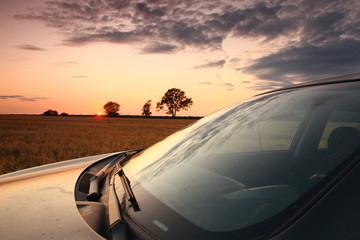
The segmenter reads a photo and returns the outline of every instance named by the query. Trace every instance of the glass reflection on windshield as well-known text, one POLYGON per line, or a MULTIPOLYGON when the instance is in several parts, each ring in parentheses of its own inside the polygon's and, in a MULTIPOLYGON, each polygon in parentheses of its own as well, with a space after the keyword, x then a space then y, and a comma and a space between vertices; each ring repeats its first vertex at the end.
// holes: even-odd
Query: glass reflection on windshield
MULTIPOLYGON (((295 201, 323 178, 359 145, 359 138, 351 142, 355 143, 341 156, 330 157, 330 150, 318 148, 320 140, 324 141, 323 132, 332 113, 337 109, 345 108, 354 112, 348 116, 355 116, 359 111, 358 89, 351 94, 338 91, 321 90, 316 91, 308 90, 291 91, 259 97, 253 100, 224 109, 201 120, 197 123, 147 150, 125 167, 142 186, 164 204, 199 227, 211 231, 230 231, 252 225, 277 214, 295 201), (333 159, 331 167, 323 167, 325 159, 333 159)), ((337 117, 338 122, 337 127, 342 127, 349 118, 341 119, 337 117)), ((360 129, 358 122, 355 132, 360 129)))

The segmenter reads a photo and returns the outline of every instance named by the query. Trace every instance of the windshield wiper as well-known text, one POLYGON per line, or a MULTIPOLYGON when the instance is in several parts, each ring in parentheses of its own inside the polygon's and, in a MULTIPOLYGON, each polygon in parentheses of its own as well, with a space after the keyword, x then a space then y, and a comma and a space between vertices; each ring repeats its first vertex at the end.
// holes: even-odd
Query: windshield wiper
POLYGON ((130 182, 128 178, 126 176, 119 162, 115 164, 117 165, 118 170, 117 174, 118 174, 121 180, 124 190, 126 197, 126 199, 132 204, 129 206, 132 206, 135 212, 136 211, 140 211, 140 208, 137 202, 134 194, 131 188, 130 182))
POLYGON ((115 190, 114 179, 116 175, 116 174, 112 176, 110 184, 108 200, 108 210, 109 224, 110 230, 112 237, 113 240, 120 240, 127 239, 126 230, 126 226, 122 219, 121 211, 119 206, 120 206, 115 190))
MULTIPOLYGON (((109 163, 97 173, 97 174, 90 178, 89 194, 85 197, 89 201, 98 201, 101 196, 100 189, 100 183, 102 182, 106 175, 108 175, 114 168, 115 163, 120 165, 120 163, 124 163, 131 159, 132 156, 145 149, 138 149, 140 150, 129 151, 121 153, 117 156, 109 163)), ((122 167, 118 168, 119 169, 122 167)))
POLYGON ((125 175, 119 160, 116 164, 117 171, 111 178, 109 191, 108 202, 108 213, 110 230, 113 240, 119 240, 128 239, 126 232, 126 224, 123 220, 122 213, 120 209, 120 205, 119 200, 116 193, 115 186, 114 182, 117 175, 119 176, 122 183, 127 200, 131 202, 131 206, 133 207, 134 211, 140 211, 139 205, 136 200, 130 185, 130 181, 128 179, 125 175))
POLYGON ((99 186, 101 182, 105 177, 113 168, 115 162, 125 155, 123 152, 122 154, 120 154, 103 168, 95 175, 92 177, 90 179, 89 193, 86 197, 87 200, 90 201, 98 201, 101 196, 100 190, 99 186))

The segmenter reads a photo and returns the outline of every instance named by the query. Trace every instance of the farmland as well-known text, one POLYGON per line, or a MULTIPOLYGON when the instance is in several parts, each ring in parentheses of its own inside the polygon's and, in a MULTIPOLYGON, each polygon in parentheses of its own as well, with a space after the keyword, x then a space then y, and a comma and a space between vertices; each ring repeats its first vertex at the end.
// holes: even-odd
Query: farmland
POLYGON ((196 121, 195 119, 165 119, 143 118, 107 118, 85 117, 58 117, 36 116, 0 115, 0 174, 40 165, 50 163, 81 157, 133 149, 138 149, 149 146, 161 140, 172 133, 196 121))

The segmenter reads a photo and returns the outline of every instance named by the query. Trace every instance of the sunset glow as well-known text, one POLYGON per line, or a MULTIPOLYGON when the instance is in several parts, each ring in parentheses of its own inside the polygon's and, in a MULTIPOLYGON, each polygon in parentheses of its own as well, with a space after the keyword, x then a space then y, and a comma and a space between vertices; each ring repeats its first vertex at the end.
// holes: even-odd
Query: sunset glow
POLYGON ((143 104, 151 98, 153 115, 166 115, 155 110, 156 104, 169 88, 180 88, 195 102, 188 111, 180 111, 177 116, 202 116, 265 91, 313 79, 357 72, 360 64, 360 40, 356 27, 359 22, 360 2, 344 0, 328 4, 324 1, 303 0, 299 1, 193 1, 158 1, 140 2, 131 0, 127 1, 53 0, 3 0, 0 4, 0 114, 39 114, 49 109, 75 114, 91 114, 98 111, 109 100, 120 104, 120 115, 140 115, 143 104))

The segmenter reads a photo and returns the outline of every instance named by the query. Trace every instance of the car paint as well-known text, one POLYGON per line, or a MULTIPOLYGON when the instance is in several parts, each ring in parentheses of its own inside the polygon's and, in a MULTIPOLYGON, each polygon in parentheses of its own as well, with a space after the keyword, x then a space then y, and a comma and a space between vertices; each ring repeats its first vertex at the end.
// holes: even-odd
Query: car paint
POLYGON ((0 239, 103 239, 87 225, 79 213, 74 198, 74 188, 79 175, 86 167, 95 162, 114 154, 99 155, 61 162, 28 169, 0 176, 0 207, 1 211, 0 232, 0 239))

